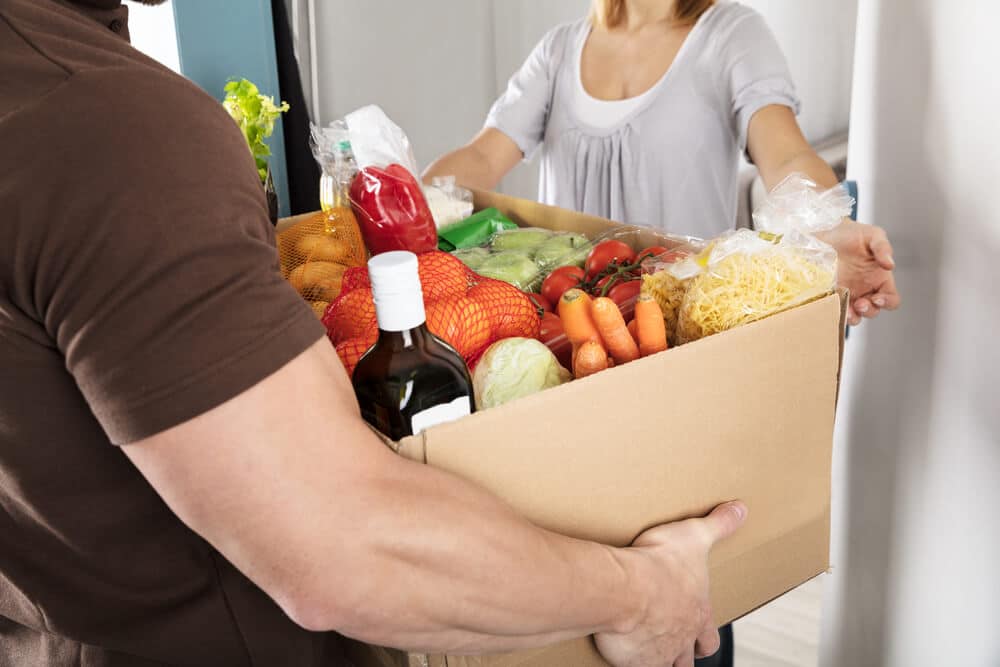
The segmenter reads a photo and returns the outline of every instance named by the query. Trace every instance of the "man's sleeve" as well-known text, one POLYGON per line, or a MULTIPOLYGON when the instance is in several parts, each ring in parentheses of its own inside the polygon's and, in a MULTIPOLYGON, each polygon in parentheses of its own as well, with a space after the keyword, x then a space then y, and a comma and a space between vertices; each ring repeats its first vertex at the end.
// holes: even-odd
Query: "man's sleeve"
POLYGON ((150 72, 78 73, 46 102, 37 122, 65 139, 65 150, 44 160, 54 192, 65 192, 64 201, 36 202, 46 232, 33 271, 35 294, 47 328, 90 407, 114 444, 128 444, 187 421, 240 394, 277 370, 323 336, 322 326, 281 276, 263 193, 249 150, 235 124, 215 101, 184 81, 154 70, 150 72))

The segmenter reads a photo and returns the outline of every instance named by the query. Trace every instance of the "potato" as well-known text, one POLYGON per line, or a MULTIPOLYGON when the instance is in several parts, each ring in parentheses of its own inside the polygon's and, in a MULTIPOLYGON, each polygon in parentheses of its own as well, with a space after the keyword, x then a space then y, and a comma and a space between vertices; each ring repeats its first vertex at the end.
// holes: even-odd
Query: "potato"
POLYGON ((310 302, 310 305, 313 311, 317 318, 322 319, 323 315, 328 307, 330 302, 324 301, 315 300, 310 302))
POLYGON ((298 266, 289 273, 288 282, 301 294, 307 298, 315 300, 331 301, 337 297, 341 290, 343 275, 347 268, 345 265, 334 262, 320 261, 314 261, 298 266))
POLYGON ((296 251, 305 259, 311 261, 343 262, 351 258, 352 250, 349 243, 343 239, 325 234, 310 234, 302 237, 296 243, 296 251))

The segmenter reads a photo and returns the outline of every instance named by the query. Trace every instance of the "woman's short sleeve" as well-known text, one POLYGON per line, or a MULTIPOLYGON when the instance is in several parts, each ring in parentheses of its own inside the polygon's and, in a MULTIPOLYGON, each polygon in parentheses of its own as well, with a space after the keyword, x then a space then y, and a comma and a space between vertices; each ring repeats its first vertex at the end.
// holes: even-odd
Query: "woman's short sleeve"
POLYGON ((516 143, 527 160, 543 140, 550 106, 552 98, 556 64, 553 56, 558 53, 561 37, 566 31, 566 26, 560 26, 548 32, 536 46, 521 67, 510 79, 506 90, 493 104, 484 127, 494 128, 504 133, 516 143))
POLYGON ((724 88, 729 95, 732 106, 733 131, 741 151, 746 151, 750 120, 757 111, 768 105, 784 105, 799 113, 800 104, 786 60, 776 39, 761 15, 747 8, 736 20, 723 45, 725 81, 724 88))

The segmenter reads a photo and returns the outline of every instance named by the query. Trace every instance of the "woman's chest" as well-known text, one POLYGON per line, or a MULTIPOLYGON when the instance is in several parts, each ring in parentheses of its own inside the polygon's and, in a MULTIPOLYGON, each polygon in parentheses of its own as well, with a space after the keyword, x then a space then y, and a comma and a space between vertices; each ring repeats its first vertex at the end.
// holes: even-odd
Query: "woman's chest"
POLYGON ((725 154, 728 160, 736 145, 732 107, 718 88, 717 77, 703 67, 691 66, 671 72, 669 77, 648 93, 640 107, 630 109, 624 117, 609 117, 602 127, 589 124, 581 110, 581 98, 568 71, 561 71, 554 87, 545 138, 546 144, 564 141, 587 143, 629 142, 636 151, 674 152, 711 151, 725 154))
POLYGON ((628 38, 595 30, 584 43, 579 58, 579 75, 583 88, 592 96, 600 100, 620 100, 639 96, 649 91, 668 74, 678 56, 692 28, 686 27, 651 35, 640 35, 628 38))

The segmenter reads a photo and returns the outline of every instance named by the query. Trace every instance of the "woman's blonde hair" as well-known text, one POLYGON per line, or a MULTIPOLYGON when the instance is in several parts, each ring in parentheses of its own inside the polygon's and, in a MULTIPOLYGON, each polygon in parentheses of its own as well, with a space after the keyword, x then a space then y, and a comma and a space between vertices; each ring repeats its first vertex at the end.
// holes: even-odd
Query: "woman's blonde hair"
MULTIPOLYGON (((626 0, 593 0, 593 4, 591 16, 593 22, 598 25, 609 28, 617 27, 625 18, 626 0)), ((715 0, 676 0, 675 5, 674 19, 681 23, 695 23, 705 11, 715 4, 715 0)))

